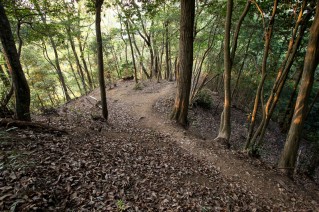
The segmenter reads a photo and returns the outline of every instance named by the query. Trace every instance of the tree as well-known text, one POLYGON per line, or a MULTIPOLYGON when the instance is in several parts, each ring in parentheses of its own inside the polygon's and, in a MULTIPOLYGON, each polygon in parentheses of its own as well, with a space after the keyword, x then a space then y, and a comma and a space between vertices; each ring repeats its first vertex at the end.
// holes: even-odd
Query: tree
POLYGON ((231 131, 230 113, 231 111, 231 90, 230 85, 231 81, 231 64, 230 43, 230 39, 231 21, 233 6, 233 0, 228 0, 227 5, 227 11, 225 25, 224 49, 224 107, 223 111, 221 115, 221 121, 219 131, 217 138, 225 139, 228 141, 230 137, 231 131))
MULTIPOLYGON (((54 53, 54 62, 55 64, 52 63, 52 65, 55 69, 57 73, 59 80, 62 86, 63 91, 67 102, 71 100, 71 98, 68 92, 67 86, 65 82, 65 78, 64 78, 60 63, 60 59, 58 53, 57 46, 52 34, 50 33, 47 34, 49 40, 54 53)), ((46 14, 42 12, 39 4, 37 1, 33 1, 34 5, 36 9, 39 13, 42 21, 45 26, 47 25, 47 19, 46 14)), ((46 1, 45 3, 47 3, 46 1)))
POLYGON ((130 47, 131 51, 132 60, 133 64, 134 72, 135 83, 138 83, 137 73, 137 69, 135 61, 134 51, 131 37, 130 30, 129 22, 126 20, 125 24, 129 40, 130 47))
POLYGON ((274 0, 274 3, 271 15, 269 21, 267 28, 265 25, 265 21, 264 12, 260 9, 259 5, 255 2, 256 6, 260 11, 262 18, 263 25, 264 31, 264 40, 265 40, 261 69, 261 79, 258 86, 255 97, 254 105, 251 117, 250 126, 249 125, 248 135, 246 140, 246 144, 245 149, 247 149, 251 148, 251 146, 252 142, 251 142, 254 129, 258 110, 260 103, 263 104, 264 90, 264 86, 267 74, 267 63, 270 49, 271 39, 273 34, 273 30, 278 3, 278 0, 274 0))
POLYGON ((180 62, 178 73, 178 78, 177 82, 178 86, 172 115, 172 119, 176 120, 180 124, 186 127, 188 123, 187 118, 189 103, 191 84, 192 71, 193 61, 193 42, 194 30, 195 8, 195 0, 181 0, 181 6, 180 29, 179 54, 180 62))
POLYGON ((302 78, 297 99, 292 120, 288 134, 282 154, 278 165, 281 170, 288 175, 292 176, 294 170, 298 152, 301 134, 305 120, 308 110, 308 106, 309 98, 312 87, 314 80, 314 74, 319 62, 319 1, 317 1, 316 12, 310 31, 310 36, 304 63, 302 78))
POLYGON ((65 25, 66 30, 67 34, 67 37, 71 47, 76 63, 77 68, 80 74, 82 85, 85 92, 86 95, 87 93, 87 88, 83 71, 82 66, 81 66, 79 57, 77 53, 74 41, 72 36, 71 25, 72 24, 70 19, 71 19, 69 12, 67 15, 67 21, 65 25))
POLYGON ((99 82, 101 97, 102 110, 102 114, 103 118, 108 119, 108 113, 106 97, 105 82, 104 77, 104 73, 103 54, 102 35, 101 32, 101 11, 104 0, 95 0, 95 7, 96 17, 95 21, 96 29, 97 51, 98 68, 99 78, 99 82))
MULTIPOLYGON (((87 63, 84 56, 84 51, 87 44, 87 40, 89 35, 90 30, 91 31, 89 26, 88 32, 87 30, 86 35, 82 42, 81 30, 78 31, 77 34, 76 38, 78 42, 78 47, 80 51, 80 56, 83 66, 85 73, 86 73, 90 89, 91 91, 94 87, 93 81, 93 77, 92 75, 89 71, 87 63)), ((85 20, 85 21, 89 19, 89 17, 87 16, 82 17, 85 12, 83 9, 82 5, 78 0, 77 4, 78 2, 77 22, 76 29, 81 29, 81 20, 85 20)))
POLYGON ((292 35, 288 44, 288 48, 285 57, 282 62, 278 70, 277 76, 270 94, 266 103, 263 107, 263 113, 262 120, 255 133, 251 140, 251 144, 253 151, 260 149, 268 124, 276 106, 286 81, 291 68, 295 60, 296 55, 302 40, 304 36, 304 32, 307 30, 308 21, 313 14, 312 9, 306 13, 305 11, 307 4, 305 0, 300 9, 299 13, 292 35))
POLYGON ((3 48, 3 53, 4 53, 7 64, 12 76, 13 85, 14 87, 16 108, 15 109, 15 115, 17 119, 27 121, 31 121, 30 110, 30 90, 27 81, 23 72, 18 53, 15 44, 13 36, 11 29, 10 24, 6 15, 5 10, 1 2, 0 3, 0 37, 3 48))

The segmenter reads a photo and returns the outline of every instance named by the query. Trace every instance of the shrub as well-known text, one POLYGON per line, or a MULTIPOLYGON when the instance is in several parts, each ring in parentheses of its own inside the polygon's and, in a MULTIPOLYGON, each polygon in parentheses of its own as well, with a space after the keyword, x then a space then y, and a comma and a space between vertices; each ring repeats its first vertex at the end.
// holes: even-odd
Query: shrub
POLYGON ((213 104, 212 94, 211 90, 207 89, 201 89, 196 95, 194 101, 194 105, 197 106, 201 107, 205 109, 211 109, 213 104))

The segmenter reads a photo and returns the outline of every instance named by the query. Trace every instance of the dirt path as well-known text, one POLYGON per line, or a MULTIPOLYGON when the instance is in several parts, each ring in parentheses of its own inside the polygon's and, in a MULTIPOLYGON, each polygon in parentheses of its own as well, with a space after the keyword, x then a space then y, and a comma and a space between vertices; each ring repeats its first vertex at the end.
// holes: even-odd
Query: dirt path
POLYGON ((34 117, 38 121, 67 131, 69 134, 57 134, 29 129, 0 129, 0 211, 160 211, 318 211, 318 194, 314 185, 311 190, 306 190, 301 186, 280 175, 257 160, 252 160, 213 141, 213 131, 209 130, 202 136, 193 133, 194 129, 184 130, 171 121, 168 116, 176 84, 168 82, 156 83, 146 82, 143 90, 134 90, 134 82, 120 82, 117 88, 107 91, 109 114, 109 121, 100 118, 101 110, 98 103, 99 89, 94 90, 87 96, 83 96, 62 106, 52 114, 34 117), (165 107, 160 101, 167 98, 171 101, 165 107))
MULTIPOLYGON (((161 133, 168 135, 182 148, 190 154, 211 164, 226 178, 231 182, 239 183, 241 187, 252 190, 254 193, 279 205, 285 202, 293 208, 297 200, 293 196, 297 195, 302 198, 297 201, 308 201, 318 209, 319 193, 317 189, 307 190, 301 185, 296 186, 294 182, 284 176, 282 176, 274 170, 264 165, 258 160, 253 161, 243 155, 233 151, 225 150, 223 146, 217 143, 213 140, 202 140, 191 134, 170 121, 167 116, 155 112, 153 108, 159 98, 169 96, 174 92, 175 84, 165 82, 155 88, 150 88, 146 87, 144 91, 132 91, 133 84, 129 83, 109 92, 110 97, 117 100, 127 106, 138 121, 138 126, 143 127, 150 128, 161 133)), ((154 84, 148 84, 148 86, 154 86, 154 84)))

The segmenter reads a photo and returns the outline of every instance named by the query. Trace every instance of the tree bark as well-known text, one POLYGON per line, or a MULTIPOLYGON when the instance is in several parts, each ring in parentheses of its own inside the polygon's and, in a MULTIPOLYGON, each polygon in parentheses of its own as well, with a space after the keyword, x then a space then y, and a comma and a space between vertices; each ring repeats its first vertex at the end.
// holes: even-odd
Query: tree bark
POLYGON ((96 17, 95 21, 96 29, 97 49, 98 58, 98 65, 99 81, 101 97, 102 110, 102 114, 103 118, 107 120, 108 118, 108 113, 106 97, 106 93, 104 75, 103 53, 102 37, 101 32, 101 24, 100 26, 101 20, 101 8, 104 0, 95 0, 95 5, 96 17))
POLYGON ((15 96, 15 102, 16 106, 15 111, 15 115, 17 119, 25 121, 31 121, 30 110, 30 90, 21 65, 11 29, 10 24, 6 15, 5 10, 1 2, 0 3, 0 37, 3 48, 3 52, 9 69, 12 75, 12 80, 14 88, 15 96))
POLYGON ((119 20, 121 32, 121 38, 125 46, 125 61, 126 63, 124 64, 128 64, 128 46, 123 34, 123 29, 122 25, 124 24, 122 18, 122 16, 119 16, 119 20))
POLYGON ((306 5, 306 1, 304 1, 301 9, 291 38, 289 43, 288 48, 285 59, 283 61, 280 67, 274 84, 265 106, 263 109, 263 115, 262 120, 252 139, 252 143, 255 149, 260 149, 266 130, 267 126, 269 125, 270 119, 274 111, 287 78, 291 67, 295 59, 295 56, 298 50, 306 28, 308 21, 311 16, 312 12, 307 12, 304 18, 302 18, 306 5), (297 34, 299 28, 299 34, 297 34))
POLYGON ((89 67, 91 78, 92 82, 92 86, 94 89, 95 85, 95 81, 94 77, 95 77, 93 74, 92 66, 90 58, 90 54, 87 54, 87 59, 89 67))
POLYGON ((67 36, 70 43, 73 54, 76 62, 77 68, 79 71, 83 88, 85 92, 86 95, 88 93, 87 88, 83 71, 78 55, 76 51, 75 44, 71 34, 71 29, 69 25, 67 27, 66 25, 67 36))
POLYGON ((75 80, 78 87, 79 91, 82 96, 83 92, 78 79, 76 75, 75 71, 73 67, 73 64, 72 64, 69 52, 68 50, 68 60, 71 70, 73 76, 75 80))
POLYGON ((17 19, 17 29, 18 45, 18 54, 20 59, 22 49, 23 41, 21 37, 21 28, 22 22, 21 24, 21 19, 17 19))
MULTIPOLYGON (((137 53, 140 58, 139 61, 142 71, 146 76, 148 80, 149 78, 150 80, 150 75, 148 74, 146 69, 143 63, 143 55, 141 55, 141 53, 136 43, 135 38, 133 33, 132 36, 132 41, 133 43, 137 53)), ((142 52, 143 54, 143 49, 142 52)))
POLYGON ((219 131, 218 135, 216 139, 220 138, 224 139, 228 142, 230 138, 231 132, 231 120, 230 122, 231 111, 231 65, 230 42, 231 19, 232 15, 233 5, 233 0, 228 0, 227 3, 227 10, 225 26, 224 48, 224 107, 223 111, 221 115, 221 119, 219 131))
POLYGON ((286 108, 285 111, 284 115, 282 119, 279 123, 280 129, 281 127, 281 132, 285 133, 288 131, 293 115, 295 105, 295 101, 294 100, 297 93, 298 86, 302 76, 302 67, 301 67, 297 78, 294 85, 292 93, 291 92, 290 97, 286 108))
POLYGON ((71 99, 67 90, 67 87, 65 81, 60 65, 59 58, 55 42, 51 36, 49 36, 49 37, 51 44, 52 47, 54 52, 55 58, 55 64, 58 76, 60 81, 62 85, 63 91, 65 95, 66 100, 68 101, 72 100, 71 99))
MULTIPOLYGON (((143 19, 142 15, 139 10, 139 6, 136 4, 135 0, 133 0, 132 3, 132 4, 136 10, 138 19, 141 22, 141 26, 143 33, 137 27, 137 31, 138 33, 145 42, 149 50, 150 56, 150 77, 153 78, 157 77, 155 71, 156 71, 154 65, 155 65, 155 61, 156 55, 154 55, 154 52, 152 44, 152 37, 150 32, 147 32, 143 19)), ((151 23, 151 29, 154 23, 154 22, 151 23)), ((131 19, 132 24, 136 25, 131 19)))
MULTIPOLYGON (((87 63, 84 56, 84 45, 83 47, 82 42, 80 36, 77 36, 78 44, 79 44, 80 56, 82 62, 84 67, 84 70, 87 76, 90 89, 91 90, 92 90, 94 86, 93 87, 93 82, 92 77, 90 73, 88 68, 87 63)), ((86 40, 85 41, 86 43, 86 40)), ((85 43, 84 44, 85 46, 85 43)))
POLYGON ((134 50, 131 37, 130 33, 130 29, 129 26, 130 28, 128 21, 125 21, 125 24, 129 40, 130 47, 131 51, 131 55, 133 64, 134 72, 135 83, 138 83, 137 72, 136 62, 135 61, 134 50))
POLYGON ((231 49, 230 57, 231 59, 231 63, 233 64, 237 47, 237 43, 239 34, 241 27, 242 24, 244 20, 247 15, 251 5, 251 0, 247 0, 244 10, 240 17, 236 27, 236 29, 233 37, 233 41, 231 49))
POLYGON ((172 115, 172 119, 177 120, 175 121, 185 127, 188 125, 187 116, 188 112, 190 92, 191 86, 192 68, 193 64, 193 43, 194 29, 195 7, 195 0, 181 0, 181 7, 180 30, 179 53, 180 64, 178 72, 178 85, 176 97, 172 115))
MULTIPOLYGON (((48 37, 51 44, 51 46, 53 50, 55 58, 55 67, 58 77, 59 80, 62 86, 62 89, 64 93, 66 100, 66 101, 70 101, 71 99, 68 93, 67 88, 65 81, 60 65, 59 57, 58 54, 56 44, 52 36, 52 35, 49 34, 48 37)), ((33 1, 34 5, 35 5, 36 9, 39 13, 42 21, 44 24, 48 24, 47 23, 46 17, 41 13, 41 10, 39 4, 38 5, 37 1, 33 1)))
POLYGON ((298 95, 296 103, 293 117, 283 151, 280 158, 278 166, 283 172, 290 176, 293 174, 297 157, 301 135, 308 107, 308 103, 310 94, 314 80, 314 74, 319 62, 319 1, 317 1, 316 12, 310 31, 310 35, 306 54, 305 58, 303 71, 302 78, 298 95))
POLYGON ((169 29, 168 31, 169 26, 169 22, 167 20, 165 23, 165 56, 166 68, 166 72, 165 76, 166 80, 172 81, 171 80, 170 76, 171 76, 170 62, 169 45, 169 29))
POLYGON ((263 92, 264 84, 266 77, 266 70, 268 57, 270 48, 270 44, 273 32, 273 28, 278 4, 278 0, 274 0, 274 4, 271 17, 270 18, 269 23, 267 29, 264 25, 264 34, 265 42, 263 56, 261 72, 262 76, 261 80, 258 86, 255 98, 253 111, 252 112, 251 120, 246 141, 245 149, 247 150, 247 149, 251 148, 251 141, 256 121, 256 117, 258 110, 259 102, 263 103, 262 98, 263 100, 263 92))

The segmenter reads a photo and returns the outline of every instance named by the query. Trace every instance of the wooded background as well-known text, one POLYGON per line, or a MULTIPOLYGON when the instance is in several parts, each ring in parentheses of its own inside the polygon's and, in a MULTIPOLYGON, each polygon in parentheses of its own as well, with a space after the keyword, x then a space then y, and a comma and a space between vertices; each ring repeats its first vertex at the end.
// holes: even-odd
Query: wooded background
MULTIPOLYGON (((187 95, 187 105, 196 102, 210 107, 210 98, 206 88, 225 96, 224 111, 221 118, 222 125, 218 136, 228 140, 231 133, 229 108, 234 106, 244 111, 247 115, 247 142, 244 148, 253 155, 258 155, 264 143, 264 136, 270 121, 278 122, 282 132, 289 134, 280 164, 285 169, 289 172, 294 168, 300 137, 310 142, 313 151, 308 169, 309 175, 313 174, 319 163, 319 119, 318 36, 318 0, 286 1, 269 0, 265 1, 227 1, 199 0, 191 1, 195 15, 190 27, 192 42, 192 64, 185 66, 183 58, 182 48, 185 43, 180 36, 185 29, 181 23, 192 15, 180 11, 184 1, 134 0, 88 1, 58 0, 54 1, 40 0, 1 0, 0 7, 1 22, 0 83, 1 116, 5 116, 14 110, 17 118, 30 121, 30 114, 45 112, 75 98, 89 93, 92 89, 105 84, 107 88, 112 88, 118 79, 134 77, 137 88, 141 80, 150 79, 159 82, 163 80, 181 80, 185 70, 180 67, 190 68, 190 80, 179 81, 179 86, 186 83, 190 89, 187 95), (293 149, 287 150, 291 138, 296 136, 293 149), (285 151, 289 151, 290 159, 285 159, 285 151), (294 128, 294 122, 298 127, 294 128)), ((183 118, 176 118, 183 125, 187 124, 187 111, 183 118)), ((103 116, 107 119, 107 108, 103 108, 103 116)), ((101 86, 101 93, 106 90, 101 86)))

